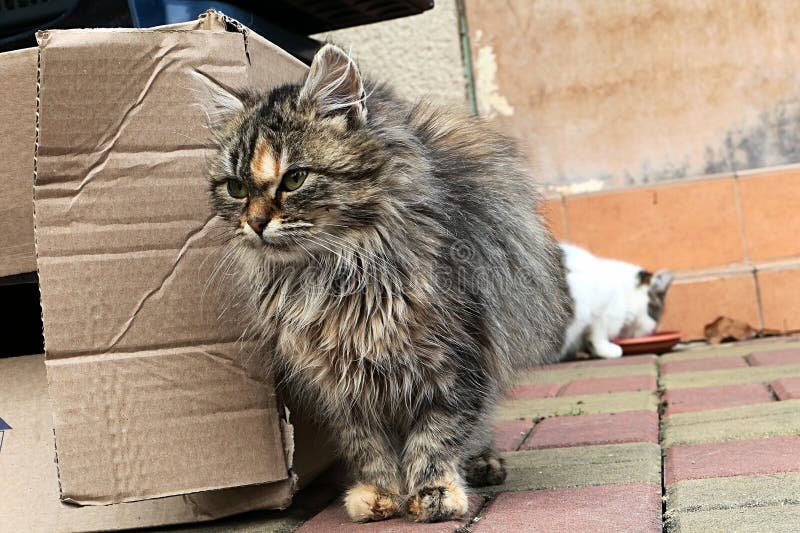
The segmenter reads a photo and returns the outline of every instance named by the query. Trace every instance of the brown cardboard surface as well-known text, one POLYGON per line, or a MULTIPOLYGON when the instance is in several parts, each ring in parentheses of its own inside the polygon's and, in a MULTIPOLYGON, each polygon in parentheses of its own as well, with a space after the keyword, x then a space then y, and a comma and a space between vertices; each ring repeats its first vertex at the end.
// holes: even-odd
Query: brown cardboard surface
MULTIPOLYGON (((0 159, 0 257, 0 277, 9 276, 36 271, 36 262, 33 227, 33 169, 35 134, 36 90, 37 48, 30 48, 0 54, 0 96, 2 100, 0 107, 0 145, 3 149, 0 159)), ((202 15, 196 20, 164 27, 172 31, 189 30, 225 31, 228 26, 223 17, 212 12, 202 15)))
POLYGON ((0 54, 0 131, 0 208, 0 276, 7 276, 36 271, 33 226, 33 161, 36 97, 36 72, 37 50, 33 48, 0 54))
POLYGON ((13 428, 5 432, 0 454, 0 531, 19 532, 53 532, 104 531, 172 524, 213 519, 255 509, 287 506, 293 493, 290 480, 274 484, 235 488, 104 506, 79 506, 60 502, 50 402, 48 395, 44 359, 41 355, 0 359, 0 375, 2 379, 2 392, 0 396, 0 416, 13 428))
MULTIPOLYGON (((48 376, 55 429, 62 499, 83 504, 104 504, 287 480, 288 466, 282 425, 272 386, 238 368, 239 331, 233 318, 218 306, 208 282, 220 256, 220 229, 207 204, 205 178, 211 150, 204 114, 196 104, 202 93, 191 73, 197 71, 229 87, 246 86, 265 88, 303 78, 305 66, 255 34, 163 28, 152 30, 70 30, 39 33, 39 112, 35 191, 36 233, 48 376)), ((211 14, 228 28, 236 25, 211 14)))

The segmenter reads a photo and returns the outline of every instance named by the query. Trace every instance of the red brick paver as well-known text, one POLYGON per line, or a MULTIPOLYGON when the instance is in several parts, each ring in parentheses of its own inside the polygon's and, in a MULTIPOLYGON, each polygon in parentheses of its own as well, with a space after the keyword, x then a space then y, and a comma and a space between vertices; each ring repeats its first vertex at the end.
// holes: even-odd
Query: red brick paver
POLYGON ((759 383, 676 389, 665 390, 663 398, 666 403, 665 415, 713 409, 768 402, 773 401, 773 398, 767 387, 759 383))
POLYGON ((575 361, 575 366, 579 368, 590 367, 615 366, 621 366, 645 364, 653 364, 657 360, 657 356, 652 354, 645 354, 647 355, 626 356, 615 359, 595 359, 579 361, 575 361))
POLYGON ((601 414, 557 417, 545 419, 536 425, 531 435, 523 444, 521 449, 526 450, 530 449, 638 442, 658 442, 658 416, 655 411, 630 411, 613 414, 601 414))
POLYGON ((499 451, 516 451, 533 426, 533 423, 529 420, 511 420, 509 421, 498 421, 493 424, 495 448, 499 451))
POLYGON ((661 371, 662 375, 675 373, 701 371, 747 367, 748 365, 742 357, 729 356, 725 357, 716 357, 690 360, 669 362, 661 365, 661 371))
MULTIPOLYGON (((464 526, 470 518, 466 517, 460 521, 451 521, 428 524, 421 524, 410 521, 404 518, 397 518, 389 520, 359 524, 353 523, 348 517, 341 502, 337 501, 309 520, 295 531, 299 533, 352 533, 356 531, 360 533, 416 533, 420 532, 429 533, 451 533, 457 528, 464 526)), ((474 493, 469 495, 469 511, 468 516, 472 516, 480 507, 484 500, 483 496, 474 493)))
POLYGON ((558 392, 558 396, 594 394, 644 390, 654 392, 657 386, 655 376, 649 375, 635 375, 631 376, 620 376, 600 378, 594 378, 578 379, 570 381, 558 392))
POLYGON ((800 349, 794 349, 778 350, 754 353, 748 356, 748 359, 751 365, 756 366, 777 365, 800 364, 800 349))
POLYGON ((541 398, 552 397, 556 396, 561 386, 557 383, 548 383, 546 384, 522 385, 515 387, 511 394, 511 400, 524 400, 541 398))
POLYGON ((646 364, 652 364, 657 360, 657 356, 652 354, 646 354, 644 355, 626 356, 614 359, 601 359, 603 358, 571 361, 541 366, 539 369, 544 371, 549 370, 561 370, 569 368, 583 368, 592 367, 615 366, 641 365, 646 364))
POLYGON ((501 494, 486 506, 481 518, 472 529, 475 533, 505 533, 518 531, 550 533, 555 532, 585 532, 618 531, 661 532, 661 491, 657 485, 645 484, 626 484, 539 491, 531 491, 501 494))
POLYGON ((771 383, 773 389, 780 400, 796 399, 800 398, 800 376, 794 376, 776 380, 771 383))
POLYGON ((668 486, 681 480, 744 475, 769 474, 784 472, 800 472, 800 436, 769 438, 675 446, 667 450, 665 468, 665 481, 668 486))

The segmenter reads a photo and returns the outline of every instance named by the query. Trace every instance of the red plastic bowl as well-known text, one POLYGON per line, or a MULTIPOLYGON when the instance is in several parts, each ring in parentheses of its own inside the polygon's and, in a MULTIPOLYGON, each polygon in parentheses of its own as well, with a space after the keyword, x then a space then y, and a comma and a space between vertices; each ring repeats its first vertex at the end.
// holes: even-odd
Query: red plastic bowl
POLYGON ((671 331, 667 332, 658 332, 646 337, 619 339, 614 339, 613 342, 621 347, 624 355, 630 355, 650 353, 651 354, 660 354, 668 351, 681 340, 681 333, 676 331, 671 331))

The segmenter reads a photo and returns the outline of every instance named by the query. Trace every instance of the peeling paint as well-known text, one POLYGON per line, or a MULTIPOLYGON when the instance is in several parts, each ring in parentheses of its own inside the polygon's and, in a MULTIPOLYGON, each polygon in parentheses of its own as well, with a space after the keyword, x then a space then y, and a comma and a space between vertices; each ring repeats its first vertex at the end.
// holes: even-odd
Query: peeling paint
POLYGON ((494 2, 466 0, 480 109, 502 131, 519 140, 540 176, 552 189, 574 191, 595 187, 598 178, 611 188, 684 179, 697 176, 800 163, 800 12, 791 1, 758 2, 715 0, 688 0, 684 2, 610 2, 606 0, 508 0, 499 7, 494 2), (503 115, 504 103, 513 103, 513 116, 503 115))
MULTIPOLYGON (((491 118, 497 115, 510 116, 514 115, 514 109, 505 97, 501 94, 497 80, 497 73, 498 69, 495 53, 491 45, 483 45, 478 48, 477 56, 474 61, 475 89, 479 113, 484 117, 491 118)), ((480 39, 482 32, 478 31, 475 36, 476 44, 480 39)))
POLYGON ((548 189, 559 193, 565 195, 595 192, 603 189, 606 184, 606 180, 604 179, 593 178, 586 180, 563 185, 551 185, 548 189))

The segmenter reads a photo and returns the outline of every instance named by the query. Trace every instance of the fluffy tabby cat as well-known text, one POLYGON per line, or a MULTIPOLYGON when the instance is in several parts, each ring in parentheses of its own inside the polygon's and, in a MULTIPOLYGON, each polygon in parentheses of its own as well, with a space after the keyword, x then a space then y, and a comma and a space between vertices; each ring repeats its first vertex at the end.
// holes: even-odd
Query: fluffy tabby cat
POLYGON ((307 402, 332 432, 356 479, 343 500, 349 516, 355 521, 382 520, 405 512, 416 521, 436 521, 463 516, 467 511, 465 481, 477 485, 503 483, 504 465, 492 447, 490 417, 515 368, 556 358, 572 311, 559 251, 534 208, 539 198, 513 144, 475 120, 396 100, 386 88, 364 82, 354 61, 337 46, 325 45, 315 56, 305 84, 281 86, 265 94, 250 93, 234 96, 217 87, 214 107, 223 119, 214 129, 219 149, 209 191, 217 214, 230 223, 230 252, 236 259, 241 280, 232 290, 245 304, 249 328, 261 340, 270 368, 291 393, 307 402))
POLYGON ((597 257, 586 250, 561 242, 570 292, 574 300, 574 317, 567 331, 562 356, 568 357, 583 349, 592 355, 604 358, 617 358, 622 356, 622 348, 611 341, 615 338, 629 338, 649 335, 655 331, 664 309, 664 303, 667 291, 673 279, 671 270, 661 270, 653 274, 636 265, 621 261, 597 257))

